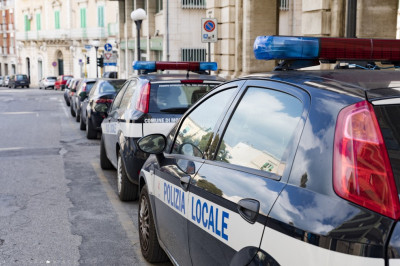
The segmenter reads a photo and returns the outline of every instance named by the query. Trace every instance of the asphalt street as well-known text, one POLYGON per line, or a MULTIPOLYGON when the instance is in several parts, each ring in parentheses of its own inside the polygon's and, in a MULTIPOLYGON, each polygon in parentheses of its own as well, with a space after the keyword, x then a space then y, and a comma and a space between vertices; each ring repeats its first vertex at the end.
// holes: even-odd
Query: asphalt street
POLYGON ((99 165, 99 140, 87 140, 84 131, 79 130, 79 125, 71 115, 63 97, 63 92, 51 90, 0 88, 0 265, 148 265, 141 255, 137 229, 137 202, 120 202, 116 193, 116 171, 103 171, 99 165))

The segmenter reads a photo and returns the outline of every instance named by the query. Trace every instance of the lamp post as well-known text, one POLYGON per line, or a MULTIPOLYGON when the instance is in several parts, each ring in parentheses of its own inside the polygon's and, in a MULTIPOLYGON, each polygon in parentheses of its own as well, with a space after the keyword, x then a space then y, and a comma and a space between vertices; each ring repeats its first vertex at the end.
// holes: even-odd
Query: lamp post
MULTIPOLYGON (((97 63, 97 58, 98 58, 97 54, 100 43, 100 41, 98 40, 94 40, 93 42, 92 40, 92 44, 95 48, 95 55, 96 61, 97 63)), ((98 67, 96 63, 96 78, 98 78, 98 67)))
POLYGON ((137 31, 137 60, 139 61, 141 60, 140 41, 140 30, 142 22, 147 17, 146 12, 146 11, 140 8, 131 12, 131 19, 135 22, 137 31))

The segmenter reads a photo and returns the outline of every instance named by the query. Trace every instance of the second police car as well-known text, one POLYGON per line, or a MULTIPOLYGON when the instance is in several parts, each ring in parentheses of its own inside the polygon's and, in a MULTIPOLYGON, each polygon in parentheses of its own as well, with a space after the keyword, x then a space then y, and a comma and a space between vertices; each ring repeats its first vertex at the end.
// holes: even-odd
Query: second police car
POLYGON ((133 69, 145 72, 128 80, 127 80, 117 95, 108 113, 108 117, 104 119, 101 125, 102 133, 100 155, 100 164, 103 169, 117 168, 118 195, 122 201, 135 200, 138 195, 138 176, 141 168, 146 159, 147 155, 137 149, 136 141, 145 135, 153 133, 160 133, 167 134, 172 127, 185 111, 206 93, 225 80, 206 73, 207 71, 216 70, 218 65, 214 62, 164 62, 136 61, 133 65, 133 69), (165 74, 151 73, 163 70, 178 70, 185 71, 185 74, 165 74))
POLYGON ((284 60, 274 72, 254 75, 223 84, 209 93, 190 109, 168 135, 154 134, 143 137, 138 143, 140 150, 151 154, 141 170, 139 185, 140 190, 138 220, 142 254, 150 262, 162 261, 169 257, 174 264, 187 265, 400 265, 400 205, 399 201, 400 181, 400 75, 395 70, 380 70, 374 61, 400 65, 400 40, 387 40, 261 36, 254 43, 255 58, 270 60, 284 60), (346 69, 303 71, 295 68, 336 61, 356 61, 359 67, 377 70, 360 70, 346 69))

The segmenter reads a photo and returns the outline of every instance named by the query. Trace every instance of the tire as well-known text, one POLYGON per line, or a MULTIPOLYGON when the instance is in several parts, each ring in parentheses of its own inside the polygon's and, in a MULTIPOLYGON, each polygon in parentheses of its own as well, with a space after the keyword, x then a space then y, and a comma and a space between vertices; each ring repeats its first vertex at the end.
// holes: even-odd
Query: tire
POLYGON ((71 104, 70 107, 71 114, 74 118, 76 115, 76 114, 73 108, 73 104, 71 104))
POLYGON ((107 157, 106 152, 104 141, 103 137, 102 139, 101 137, 100 150, 100 165, 102 169, 106 170, 113 169, 113 166, 107 157))
POLYGON ((86 137, 89 139, 97 139, 97 132, 94 128, 92 123, 89 117, 87 117, 86 124, 86 137))
POLYGON ((138 185, 134 184, 128 179, 122 159, 121 152, 118 153, 117 164, 117 189, 118 195, 121 201, 129 201, 136 200, 138 196, 138 185))
POLYGON ((80 119, 80 130, 85 130, 87 126, 86 125, 83 120, 85 119, 80 119))
POLYGON ((139 201, 138 221, 139 233, 140 245, 142 254, 147 261, 151 263, 162 262, 167 261, 168 258, 166 254, 159 244, 156 231, 152 212, 148 193, 147 186, 145 184, 141 191, 139 201))
POLYGON ((76 117, 76 122, 80 122, 80 111, 77 107, 76 112, 76 114, 75 119, 76 117))

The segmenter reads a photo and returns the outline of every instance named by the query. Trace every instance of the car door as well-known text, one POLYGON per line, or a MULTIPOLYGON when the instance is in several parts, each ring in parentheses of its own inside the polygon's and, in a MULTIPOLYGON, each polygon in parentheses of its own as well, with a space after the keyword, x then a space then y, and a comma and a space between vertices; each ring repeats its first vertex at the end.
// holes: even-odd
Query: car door
POLYGON ((120 108, 121 102, 130 82, 131 81, 127 81, 116 96, 110 109, 107 118, 104 119, 101 125, 102 131, 102 137, 104 141, 107 157, 116 168, 116 153, 115 148, 116 150, 117 134, 117 124, 118 118, 120 114, 119 110, 120 108))
POLYGON ((273 82, 265 81, 246 82, 243 87, 240 96, 231 108, 210 145, 210 151, 209 156, 197 173, 189 187, 189 200, 188 207, 189 219, 188 228, 190 253, 194 265, 222 265, 235 264, 246 265, 254 258, 258 251, 269 212, 282 189, 285 185, 299 135, 303 126, 304 116, 304 103, 308 101, 305 96, 288 86, 273 82))
MULTIPOLYGON (((215 127, 222 118, 227 109, 227 106, 237 91, 239 81, 212 92, 202 100, 202 105, 191 110, 179 125, 179 129, 176 134, 176 138, 173 145, 170 145, 171 149, 170 153, 165 153, 165 159, 159 161, 159 166, 155 168, 154 173, 155 178, 154 189, 156 197, 155 204, 155 218, 160 240, 167 249, 169 253, 178 264, 183 265, 192 265, 189 250, 187 228, 187 220, 189 216, 188 195, 187 193, 190 180, 201 166, 204 160, 203 155, 208 151, 206 150, 208 140, 212 138, 215 127), (194 150, 195 145, 201 148, 194 150)), ((172 130, 171 135, 167 138, 172 138, 176 130, 172 130)))

